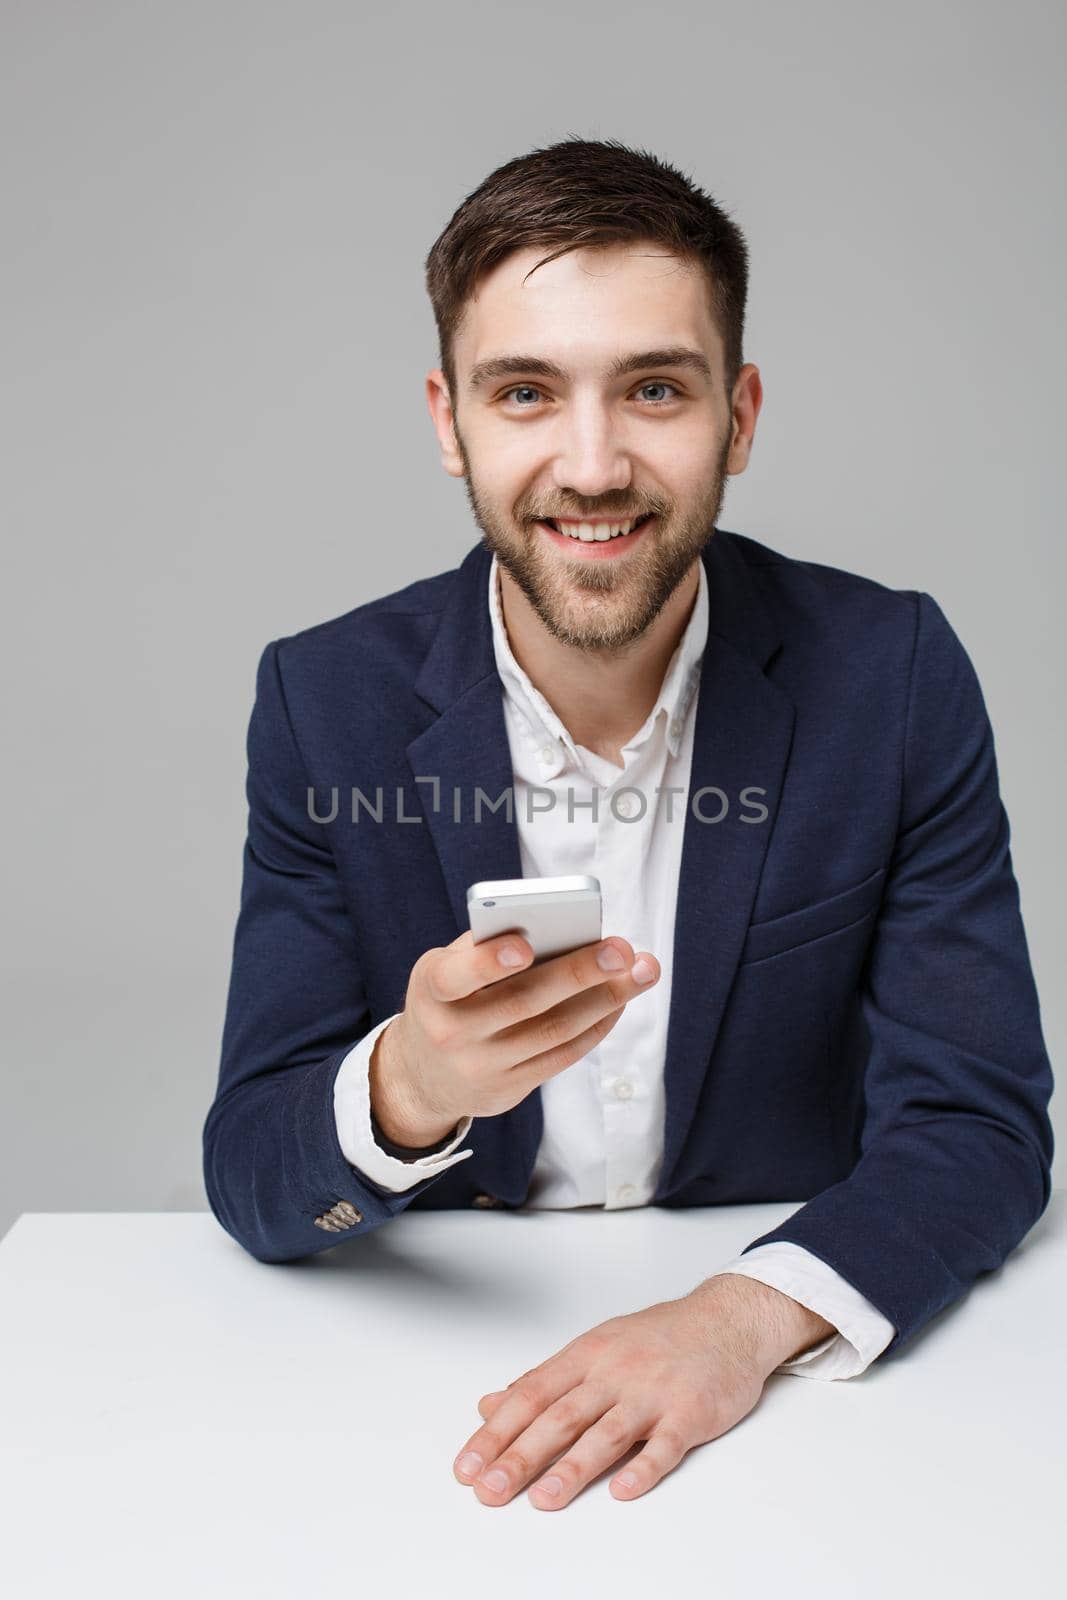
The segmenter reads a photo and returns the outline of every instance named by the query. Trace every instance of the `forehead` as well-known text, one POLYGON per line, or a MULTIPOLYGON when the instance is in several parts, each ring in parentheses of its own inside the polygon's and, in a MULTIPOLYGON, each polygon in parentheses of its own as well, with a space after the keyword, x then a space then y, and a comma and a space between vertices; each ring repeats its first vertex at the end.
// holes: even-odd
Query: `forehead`
POLYGON ((552 246, 525 247, 513 253, 483 278, 466 305, 454 339, 454 357, 460 371, 506 350, 535 348, 569 358, 567 364, 575 365, 577 348, 615 351, 624 346, 648 348, 692 343, 716 351, 721 344, 712 318, 706 273, 698 262, 680 257, 652 240, 582 248, 538 266, 552 246))

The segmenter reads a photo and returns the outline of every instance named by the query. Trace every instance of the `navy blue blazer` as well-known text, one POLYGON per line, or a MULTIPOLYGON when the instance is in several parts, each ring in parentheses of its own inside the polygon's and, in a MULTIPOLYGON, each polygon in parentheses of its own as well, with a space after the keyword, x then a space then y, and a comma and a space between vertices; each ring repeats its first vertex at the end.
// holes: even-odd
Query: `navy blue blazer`
MULTIPOLYGON (((665 1071, 665 1154, 653 1204, 671 1207, 805 1201, 788 1220, 750 1244, 789 1239, 830 1264, 895 1324, 891 1352, 1009 1255, 1042 1213, 1050 1197, 1053 1138, 1047 1108, 1053 1084, 1019 904, 989 720, 971 661, 934 599, 786 556, 748 537, 717 529, 703 552, 710 604, 681 861, 665 1071), (749 787, 765 789, 766 821, 737 798, 749 787)), ((469 1159, 394 1194, 347 1163, 336 1138, 332 1087, 344 1054, 377 1022, 403 1007, 410 969, 425 949, 449 944, 467 927, 466 892, 472 881, 522 876, 516 822, 499 800, 514 782, 487 605, 490 550, 479 542, 458 566, 265 646, 248 733, 248 836, 216 1095, 202 1132, 209 1205, 225 1230, 259 1261, 282 1262, 333 1247, 414 1208, 461 1208, 488 1194, 506 1207, 523 1204, 543 1127, 540 1090, 506 1113, 473 1121, 469 1159), (352 1207, 339 1235, 315 1223, 341 1201, 352 1207)))

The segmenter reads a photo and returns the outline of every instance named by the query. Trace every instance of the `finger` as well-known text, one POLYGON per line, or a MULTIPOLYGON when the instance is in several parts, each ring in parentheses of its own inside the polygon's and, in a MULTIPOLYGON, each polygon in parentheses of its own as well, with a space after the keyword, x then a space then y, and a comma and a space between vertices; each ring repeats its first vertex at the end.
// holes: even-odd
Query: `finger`
MULTIPOLYGON (((484 1400, 493 1400, 502 1398, 514 1391, 520 1385, 532 1379, 539 1379, 540 1375, 548 1370, 549 1362, 547 1361, 528 1369, 514 1379, 501 1391, 491 1391, 482 1396, 478 1406, 484 1400)), ((576 1336, 558 1351, 550 1360, 557 1370, 562 1370, 564 1358, 587 1336, 583 1333, 576 1336)), ((568 1386, 573 1387, 578 1380, 576 1368, 568 1386)))
POLYGON ((543 1475, 560 1454, 569 1448, 615 1404, 614 1391, 583 1382, 569 1391, 541 1413, 492 1461, 488 1463, 473 1484, 478 1498, 488 1504, 503 1504, 543 1475))
POLYGON ((596 1021, 588 1028, 561 1046, 544 1051, 523 1061, 512 1070, 520 1075, 515 1081, 519 1088, 529 1081, 530 1091, 546 1079, 556 1075, 582 1058, 611 1032, 623 1014, 625 1007, 619 1007, 596 1021))
POLYGON ((533 961, 532 945, 517 933, 503 934, 477 944, 473 942, 473 931, 468 929, 450 945, 426 953, 420 960, 426 962, 421 974, 432 999, 445 1003, 464 998, 509 975, 514 975, 533 961), (501 962, 500 955, 515 950, 521 958, 517 964, 501 962))
POLYGON ((470 1484, 484 1471, 490 1469, 495 1461, 538 1416, 581 1381, 581 1371, 577 1366, 563 1362, 557 1357, 531 1375, 509 1387, 487 1423, 470 1437, 458 1453, 453 1465, 454 1475, 462 1482, 470 1484))
POLYGON ((610 1491, 614 1497, 627 1500, 638 1497, 656 1484, 683 1459, 690 1446, 676 1426, 661 1423, 651 1433, 643 1449, 627 1463, 625 1469, 610 1483, 610 1491))
POLYGON ((467 1009, 482 1035, 490 1038, 491 1043, 507 1047, 532 1020, 541 1025, 554 1012, 563 1017, 565 1004, 585 1004, 584 1027, 603 1011, 625 1003, 643 987, 629 976, 635 959, 632 947, 623 939, 615 937, 560 955, 517 975, 508 985, 489 989, 473 999, 467 1009), (599 962, 612 957, 619 961, 618 967, 603 967, 599 962))
POLYGON ((531 1503, 538 1509, 556 1509, 568 1504, 587 1484, 618 1462, 637 1440, 645 1438, 648 1423, 635 1421, 634 1412, 615 1402, 551 1467, 550 1471, 533 1483, 530 1490, 531 1503))
MULTIPOLYGON (((476 1408, 483 1417, 487 1417, 511 1393, 521 1384, 534 1377, 535 1374, 547 1369, 548 1363, 541 1363, 537 1367, 529 1369, 512 1381, 505 1390, 488 1392, 478 1399, 476 1408)), ((560 1349, 551 1360, 562 1370, 563 1360, 571 1350, 585 1338, 585 1334, 579 1334, 560 1349)), ((574 1370, 569 1386, 573 1387, 578 1380, 578 1368, 574 1370)))
MULTIPOLYGON (((570 1065, 609 1032, 622 1009, 643 990, 658 981, 659 969, 654 957, 648 957, 653 976, 648 983, 640 984, 624 973, 617 979, 589 987, 550 1009, 486 1036, 484 1021, 479 1024, 483 1035, 482 1056, 488 1068, 495 1071, 536 1067, 558 1070, 570 1065), (583 1038, 581 1048, 575 1050, 575 1042, 583 1038)), ((496 1021, 509 1009, 517 1009, 509 998, 498 1003, 496 1021)))

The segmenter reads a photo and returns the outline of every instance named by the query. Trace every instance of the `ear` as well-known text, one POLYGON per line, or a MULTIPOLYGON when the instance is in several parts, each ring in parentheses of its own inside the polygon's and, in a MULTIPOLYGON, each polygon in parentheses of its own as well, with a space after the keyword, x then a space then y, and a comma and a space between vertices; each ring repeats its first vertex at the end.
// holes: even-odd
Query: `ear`
POLYGON ((455 432, 453 412, 447 381, 442 370, 438 367, 428 374, 426 381, 426 392, 431 415, 439 443, 442 464, 446 472, 455 477, 462 477, 466 475, 455 432))
POLYGON ((758 367, 750 363, 743 366, 734 387, 732 402, 732 437, 725 470, 731 476, 744 471, 749 463, 757 420, 762 405, 763 391, 758 367))

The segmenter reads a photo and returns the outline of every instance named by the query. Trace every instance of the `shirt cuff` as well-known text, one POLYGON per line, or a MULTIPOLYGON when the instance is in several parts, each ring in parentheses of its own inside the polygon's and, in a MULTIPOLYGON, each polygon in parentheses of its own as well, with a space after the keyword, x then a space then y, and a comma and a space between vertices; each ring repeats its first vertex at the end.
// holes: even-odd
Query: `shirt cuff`
POLYGON ((342 1061, 335 1078, 333 1101, 338 1140, 345 1159, 355 1170, 391 1192, 401 1193, 473 1155, 473 1149, 459 1151, 457 1147, 466 1139, 474 1120, 470 1117, 462 1119, 452 1137, 432 1154, 404 1159, 389 1154, 376 1140, 371 1121, 369 1074, 370 1059, 376 1039, 394 1019, 395 1014, 375 1026, 355 1044, 342 1061))
POLYGON ((753 1248, 718 1271, 751 1277, 781 1291, 833 1324, 837 1331, 812 1348, 780 1364, 774 1371, 824 1380, 845 1379, 862 1374, 892 1340, 897 1330, 860 1292, 829 1265, 799 1245, 786 1241, 778 1241, 753 1248))

